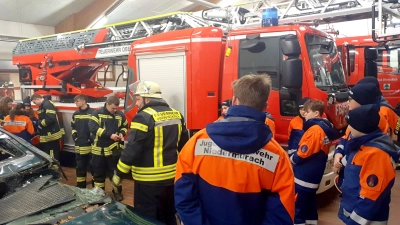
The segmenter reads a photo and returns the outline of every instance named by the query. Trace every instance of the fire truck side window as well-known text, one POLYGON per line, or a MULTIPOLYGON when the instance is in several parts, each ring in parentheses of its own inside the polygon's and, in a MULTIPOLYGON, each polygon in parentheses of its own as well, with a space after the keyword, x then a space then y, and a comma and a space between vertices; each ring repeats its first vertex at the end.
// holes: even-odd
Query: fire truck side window
POLYGON ((355 46, 353 45, 349 45, 349 51, 350 67, 350 72, 354 72, 355 68, 355 57, 356 53, 355 46))
POLYGON ((400 64, 399 59, 400 51, 396 48, 392 49, 388 49, 390 50, 382 49, 378 49, 378 56, 377 60, 378 70, 379 73, 388 74, 399 74, 399 68, 400 64))
POLYGON ((267 74, 271 77, 273 90, 279 90, 280 86, 279 83, 280 63, 283 59, 283 55, 280 49, 280 41, 281 37, 269 37, 265 38, 260 38, 260 41, 264 42, 266 47, 262 52, 256 53, 250 51, 245 49, 239 49, 239 78, 246 75, 251 74, 267 74))

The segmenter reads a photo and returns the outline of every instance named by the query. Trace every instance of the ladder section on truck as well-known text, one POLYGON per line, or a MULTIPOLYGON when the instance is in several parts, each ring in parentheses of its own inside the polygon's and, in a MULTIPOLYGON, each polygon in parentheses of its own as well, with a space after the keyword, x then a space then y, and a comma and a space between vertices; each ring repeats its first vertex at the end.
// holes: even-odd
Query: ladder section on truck
POLYGON ((204 21, 193 16, 189 13, 179 12, 161 15, 108 25, 102 28, 81 30, 41 37, 21 40, 13 50, 13 56, 53 52, 57 51, 74 50, 79 51, 84 48, 99 46, 103 47, 116 46, 123 44, 129 44, 134 41, 143 38, 156 34, 162 33, 175 30, 208 26, 204 21), (108 31, 106 37, 102 40, 95 40, 98 33, 105 29, 108 31))
MULTIPOLYGON (((265 0, 263 1, 255 1, 238 4, 223 8, 212 8, 195 14, 200 17, 208 23, 232 29, 236 29, 248 27, 257 27, 261 26, 262 14, 262 9, 273 7, 278 8, 279 22, 280 25, 311 22, 315 25, 326 23, 340 22, 354 20, 372 18, 372 6, 375 0, 293 0, 279 3, 275 3, 271 0, 265 0)), ((399 11, 393 7, 392 3, 381 0, 383 11, 398 16, 400 15, 399 11)))

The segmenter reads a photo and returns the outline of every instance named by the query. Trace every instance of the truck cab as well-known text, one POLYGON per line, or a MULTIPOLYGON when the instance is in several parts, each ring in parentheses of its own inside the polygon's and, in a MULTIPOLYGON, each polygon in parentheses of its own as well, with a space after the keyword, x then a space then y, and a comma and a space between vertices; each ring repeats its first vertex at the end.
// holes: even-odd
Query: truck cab
MULTIPOLYGON (((275 119, 276 127, 276 134, 275 139, 284 146, 288 143, 288 126, 291 119, 298 115, 298 102, 304 97, 321 100, 326 103, 326 116, 334 125, 338 132, 338 138, 343 135, 346 124, 344 117, 347 112, 347 91, 343 69, 335 43, 327 34, 311 28, 302 26, 277 26, 275 27, 233 30, 226 34, 220 29, 213 27, 196 28, 176 31, 156 35, 136 41, 132 44, 130 54, 128 58, 128 85, 139 79, 155 81, 161 86, 162 96, 172 107, 182 112, 186 119, 188 129, 193 133, 201 129, 218 118, 219 103, 224 99, 228 99, 232 97, 231 83, 242 76, 249 74, 267 74, 271 76, 272 82, 272 88, 267 109, 275 119)), ((332 143, 324 177, 318 192, 323 192, 334 185, 333 180, 335 176, 332 171, 333 157, 336 141, 332 143)), ((136 112, 135 101, 131 93, 127 91, 125 110, 128 119, 132 119, 136 112)))
POLYGON ((353 37, 337 38, 336 41, 339 50, 342 54, 343 61, 347 61, 344 57, 348 58, 348 62, 347 83, 350 87, 354 85, 366 75, 365 62, 366 51, 370 51, 373 49, 377 51, 377 56, 376 61, 377 67, 377 76, 383 96, 387 99, 391 106, 395 107, 400 101, 400 84, 398 76, 400 75, 399 65, 400 63, 399 58, 400 54, 399 50, 400 45, 395 43, 387 45, 379 44, 372 40, 371 36, 359 36, 357 37, 353 37))

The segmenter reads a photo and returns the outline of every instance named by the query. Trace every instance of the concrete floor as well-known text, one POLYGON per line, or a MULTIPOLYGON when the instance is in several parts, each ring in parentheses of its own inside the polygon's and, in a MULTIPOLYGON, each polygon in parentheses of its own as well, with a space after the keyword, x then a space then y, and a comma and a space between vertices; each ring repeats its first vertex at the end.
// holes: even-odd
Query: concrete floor
MULTIPOLYGON (((337 217, 340 201, 339 193, 334 186, 333 188, 319 195, 318 204, 319 202, 319 220, 318 225, 336 225, 343 224, 337 217)), ((392 189, 391 204, 390 203, 391 208, 389 221, 388 225, 396 225, 400 224, 400 171, 396 171, 396 176, 397 180, 394 185, 392 189)), ((124 198, 123 203, 133 206, 133 181, 129 179, 124 179, 122 184, 123 188, 123 192, 124 198)), ((73 168, 64 167, 63 169, 68 179, 68 181, 62 178, 61 182, 71 185, 75 185, 76 183, 75 169, 73 168)), ((107 178, 106 185, 106 192, 112 197, 111 188, 111 184, 107 178)), ((92 185, 88 185, 88 189, 89 187, 92 185)), ((88 178, 90 175, 88 173, 88 178)))

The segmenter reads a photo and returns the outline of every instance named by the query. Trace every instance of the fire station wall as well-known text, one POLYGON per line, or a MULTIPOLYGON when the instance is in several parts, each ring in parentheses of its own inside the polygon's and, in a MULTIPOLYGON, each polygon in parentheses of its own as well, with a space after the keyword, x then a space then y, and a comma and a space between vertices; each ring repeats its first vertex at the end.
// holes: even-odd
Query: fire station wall
MULTIPOLYGON (((0 36, 10 37, 27 38, 43 36, 47 35, 54 34, 54 27, 38 25, 6 21, 0 20, 0 25, 1 29, 0 32, 0 36)), ((0 74, 4 79, 8 79, 8 82, 12 82, 14 85, 14 100, 21 100, 21 95, 19 79, 18 72, 18 68, 12 65, 12 51, 16 44, 15 42, 10 42, 0 41, 0 74)))
MULTIPOLYGON (((0 36, 8 36, 13 37, 28 38, 49 35, 54 33, 54 27, 38 25, 6 21, 0 20, 0 25, 1 29, 0 32, 0 36)), ((16 44, 15 42, 8 42, 0 41, 0 60, 12 60, 12 51, 16 44)))

